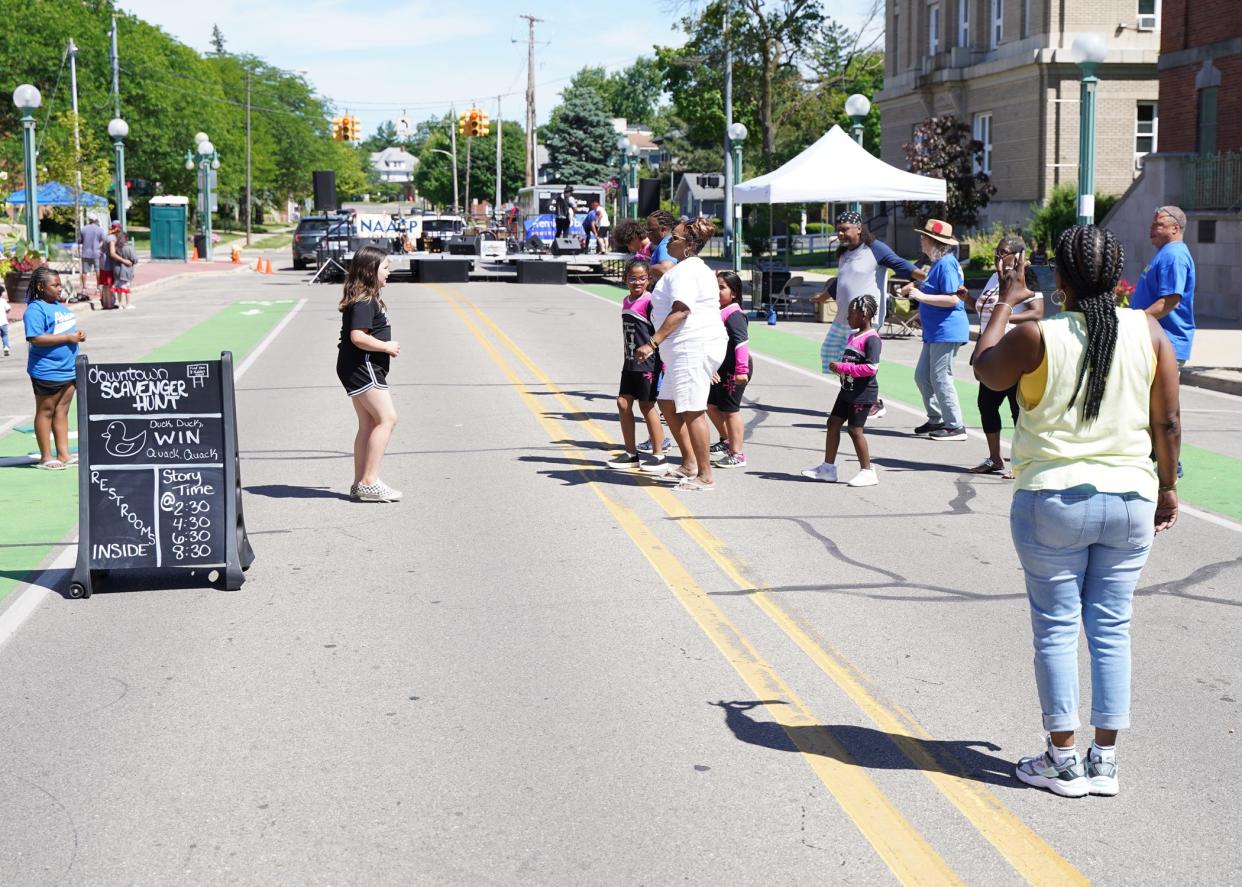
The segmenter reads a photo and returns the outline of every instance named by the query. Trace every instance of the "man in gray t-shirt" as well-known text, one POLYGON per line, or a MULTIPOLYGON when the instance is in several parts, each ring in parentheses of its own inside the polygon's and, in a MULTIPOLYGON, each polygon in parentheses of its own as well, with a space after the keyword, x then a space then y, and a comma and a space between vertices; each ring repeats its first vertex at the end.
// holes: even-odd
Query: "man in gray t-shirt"
POLYGON ((79 241, 81 245, 82 275, 81 283, 84 291, 86 287, 86 276, 89 273, 96 276, 96 280, 92 280, 92 289, 97 288, 97 274, 99 267, 98 261, 101 247, 105 238, 104 230, 98 223, 97 219, 92 216, 81 230, 79 236, 79 241))

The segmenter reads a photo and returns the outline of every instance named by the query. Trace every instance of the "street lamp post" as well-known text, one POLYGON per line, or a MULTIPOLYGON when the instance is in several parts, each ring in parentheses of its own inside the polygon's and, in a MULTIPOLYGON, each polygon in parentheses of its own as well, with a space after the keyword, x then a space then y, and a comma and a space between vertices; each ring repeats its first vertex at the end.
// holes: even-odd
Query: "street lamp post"
POLYGON ((22 84, 15 89, 12 96, 14 104, 22 112, 24 166, 25 176, 26 220, 27 243, 30 249, 39 249, 40 237, 38 223, 38 204, 37 199, 35 123, 33 112, 41 106, 41 94, 37 88, 29 84, 22 84))
POLYGON ((206 133, 200 132, 195 135, 195 149, 186 153, 186 169, 193 170, 197 165, 200 190, 199 217, 204 240, 203 258, 210 262, 212 257, 212 230, 211 226, 212 200, 212 173, 220 167, 219 156, 206 133))
MULTIPOLYGON (((863 146, 864 128, 864 122, 871 109, 871 102, 867 97, 856 93, 848 97, 845 104, 845 113, 852 118, 851 135, 859 146, 863 146)), ((861 212, 861 202, 850 202, 850 210, 856 212, 861 212)))
POLYGON ((620 203, 618 210, 618 217, 629 217, 629 198, 628 194, 630 161, 628 156, 629 140, 624 134, 617 137, 616 146, 620 162, 621 177, 619 181, 620 203))
POLYGON ((1074 39, 1071 49, 1072 58, 1082 67, 1083 75, 1081 82, 1080 93, 1079 171, 1078 180, 1078 224, 1087 225, 1094 224, 1094 177, 1096 94, 1099 80, 1095 75, 1096 66, 1104 61, 1107 50, 1105 39, 1102 35, 1094 33, 1083 33, 1074 39))
POLYGON ((631 199, 629 200, 630 218, 638 218, 638 202, 637 198, 639 159, 638 161, 639 148, 631 143, 627 147, 626 152, 629 159, 630 170, 629 187, 631 199))
MULTIPOLYGON (((746 126, 739 122, 734 122, 728 127, 727 134, 733 151, 732 168, 733 182, 735 186, 742 181, 742 146, 748 134, 746 126)), ((733 215, 732 220, 725 220, 725 225, 732 225, 732 264, 734 272, 740 272, 742 255, 741 226, 742 209, 735 196, 732 207, 733 215)))
POLYGON ((122 119, 118 117, 110 121, 107 128, 107 132, 114 142, 115 160, 115 190, 118 221, 122 230, 127 232, 127 210, 128 198, 126 184, 124 161, 124 145, 123 140, 127 137, 129 130, 128 124, 122 119))

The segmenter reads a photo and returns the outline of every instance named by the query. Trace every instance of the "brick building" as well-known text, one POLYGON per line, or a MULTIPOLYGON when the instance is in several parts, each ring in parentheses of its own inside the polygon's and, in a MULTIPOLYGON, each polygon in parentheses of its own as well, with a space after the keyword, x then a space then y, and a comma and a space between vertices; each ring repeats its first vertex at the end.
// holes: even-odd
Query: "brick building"
POLYGON ((1157 150, 1144 161, 1142 175, 1102 222, 1121 237, 1127 252, 1126 275, 1133 281, 1154 252, 1147 235, 1153 207, 1169 204, 1181 206, 1187 212, 1188 226, 1184 238, 1197 264, 1196 315, 1242 320, 1242 300, 1235 281, 1242 266, 1242 123, 1242 0, 1163 0, 1159 84, 1160 127, 1157 150))
MULTIPOLYGON (((875 98, 882 115, 882 159, 904 168, 903 145, 911 141, 914 126, 928 117, 952 114, 968 124, 985 147, 984 167, 998 190, 985 215, 985 223, 1025 224, 1033 205, 1045 199, 1058 183, 1077 184, 1080 68, 1069 56, 1075 36, 1091 31, 1107 38, 1107 57, 1098 68, 1096 190, 1121 195, 1132 183, 1147 152, 1153 150, 1159 125, 1157 63, 1161 22, 1158 0, 886 0, 885 86, 875 98)), ((1242 0, 1217 0, 1219 5, 1242 5, 1242 0)))

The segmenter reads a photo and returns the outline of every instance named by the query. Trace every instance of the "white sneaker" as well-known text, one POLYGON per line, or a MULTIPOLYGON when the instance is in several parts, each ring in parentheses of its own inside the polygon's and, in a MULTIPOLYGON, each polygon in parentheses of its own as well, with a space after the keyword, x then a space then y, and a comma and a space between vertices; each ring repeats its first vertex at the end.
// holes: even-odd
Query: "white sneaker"
POLYGON ((860 470, 847 484, 850 487, 860 487, 873 486, 878 484, 878 477, 876 471, 872 468, 860 470))
POLYGON ((1089 750, 1086 762, 1086 775, 1090 785, 1090 793, 1094 795, 1110 797, 1117 795, 1119 791, 1118 770, 1115 752, 1107 756, 1099 754, 1094 746, 1089 750))
POLYGON ((366 502, 399 502, 404 494, 389 487, 381 480, 378 480, 373 484, 359 484, 357 488, 357 501, 366 502))
POLYGON ((830 463, 822 463, 816 467, 802 470, 801 475, 809 479, 833 483, 838 482, 838 474, 837 465, 830 463))

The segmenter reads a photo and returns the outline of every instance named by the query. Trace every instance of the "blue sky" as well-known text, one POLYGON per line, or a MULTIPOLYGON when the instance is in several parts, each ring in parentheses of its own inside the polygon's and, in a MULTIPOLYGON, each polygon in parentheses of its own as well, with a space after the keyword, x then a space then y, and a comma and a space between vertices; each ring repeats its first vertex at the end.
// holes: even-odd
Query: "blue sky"
MULTIPOLYGON (((524 118, 527 24, 518 16, 527 12, 545 20, 536 26, 536 106, 539 120, 544 123, 561 90, 576 71, 587 64, 617 69, 652 51, 653 44, 678 45, 685 40, 675 23, 690 4, 684 0, 629 0, 625 2, 584 3, 567 0, 438 0, 347 2, 340 0, 214 0, 210 3, 170 2, 163 0, 119 0, 120 7, 158 26, 198 51, 208 50, 213 23, 220 26, 230 51, 253 53, 282 68, 304 72, 319 93, 359 118, 364 133, 371 133, 379 123, 406 114, 413 123, 447 110, 451 102, 461 109, 475 100, 494 117, 499 94, 505 118, 524 118), (629 14, 617 21, 620 10, 629 14)), ((851 27, 860 24, 873 0, 833 0, 824 4, 828 13, 851 27)))

